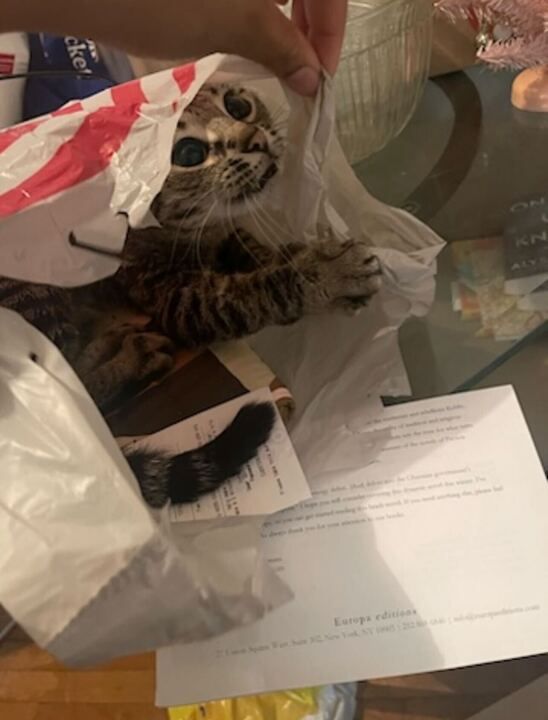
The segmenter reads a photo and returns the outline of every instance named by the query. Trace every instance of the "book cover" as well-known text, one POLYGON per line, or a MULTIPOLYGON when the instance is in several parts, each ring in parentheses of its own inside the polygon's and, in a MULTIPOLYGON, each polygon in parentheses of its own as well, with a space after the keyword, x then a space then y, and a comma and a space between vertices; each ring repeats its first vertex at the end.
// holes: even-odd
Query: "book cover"
POLYGON ((548 194, 544 193, 528 197, 513 203, 510 209, 507 224, 504 231, 505 251, 505 289, 507 293, 518 295, 527 295, 548 279, 548 194))

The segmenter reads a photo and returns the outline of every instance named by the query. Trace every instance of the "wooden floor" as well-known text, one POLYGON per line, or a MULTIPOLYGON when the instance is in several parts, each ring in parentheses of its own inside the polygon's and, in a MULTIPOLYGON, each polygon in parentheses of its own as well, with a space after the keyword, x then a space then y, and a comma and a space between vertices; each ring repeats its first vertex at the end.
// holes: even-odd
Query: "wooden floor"
MULTIPOLYGON (((0 720, 167 720, 165 711, 154 708, 154 655, 143 655, 117 661, 106 666, 87 671, 67 671, 52 658, 32 644, 20 629, 16 628, 0 645, 0 720)), ((548 655, 534 658, 454 671, 374 681, 359 686, 359 720, 466 720, 478 711, 548 672, 548 655)), ((0 611, 0 629, 6 618, 0 611)))

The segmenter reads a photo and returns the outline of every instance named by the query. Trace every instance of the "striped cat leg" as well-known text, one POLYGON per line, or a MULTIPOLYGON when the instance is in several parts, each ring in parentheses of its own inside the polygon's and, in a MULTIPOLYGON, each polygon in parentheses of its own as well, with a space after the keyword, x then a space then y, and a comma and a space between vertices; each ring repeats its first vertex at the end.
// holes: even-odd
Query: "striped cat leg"
POLYGON ((239 272, 249 272, 262 268, 271 268, 275 266, 281 266, 291 263, 294 256, 306 247, 301 243, 297 243, 277 245, 272 244, 268 245, 259 241, 250 232, 237 228, 216 247, 214 262, 211 267, 214 271, 223 274, 239 272))
POLYGON ((350 241, 342 243, 331 239, 308 246, 297 252, 290 262, 245 273, 222 274, 208 271, 191 275, 175 272, 160 275, 141 273, 132 278, 128 276, 127 288, 133 300, 151 315, 168 336, 188 346, 200 346, 252 334, 269 325, 288 324, 296 321, 306 314, 340 309, 353 312, 365 305, 380 286, 380 265, 366 244, 350 241))
POLYGON ((282 266, 243 273, 223 274, 208 271, 194 275, 191 280, 185 275, 183 284, 177 275, 165 277, 152 296, 149 289, 147 302, 143 307, 168 336, 188 347, 201 347, 218 341, 238 338, 255 333, 267 325, 292 323, 303 315, 304 300, 300 281, 292 267, 282 266))

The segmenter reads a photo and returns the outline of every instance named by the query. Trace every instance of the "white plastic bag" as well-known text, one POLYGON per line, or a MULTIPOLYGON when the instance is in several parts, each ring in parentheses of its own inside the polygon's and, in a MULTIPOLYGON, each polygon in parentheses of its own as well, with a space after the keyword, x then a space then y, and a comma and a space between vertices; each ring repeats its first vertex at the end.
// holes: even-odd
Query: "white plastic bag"
POLYGON ((383 267, 383 286, 366 311, 356 318, 333 315, 305 318, 289 328, 268 328, 252 339, 252 347, 291 389, 296 402, 296 410, 291 436, 309 482, 321 474, 340 473, 365 466, 373 461, 387 438, 374 432, 361 433, 365 425, 381 409, 380 396, 403 396, 411 393, 398 342, 398 328, 411 315, 424 315, 432 303, 435 287, 436 256, 444 245, 438 236, 406 212, 386 206, 369 195, 354 174, 336 141, 331 144, 324 163, 327 197, 324 206, 332 224, 353 236, 368 238, 383 267))
POLYGON ((257 523, 249 520, 177 528, 177 537, 156 522, 142 500, 135 481, 108 428, 80 382, 54 346, 15 313, 0 310, 0 461, 2 468, 0 496, 0 601, 36 642, 69 664, 95 663, 119 655, 207 637, 260 617, 269 609, 287 600, 291 595, 261 560, 257 523))
MULTIPOLYGON (((290 591, 269 571, 260 554, 258 523, 243 521, 199 527, 178 525, 176 533, 156 524, 135 489, 135 482, 107 428, 81 384, 53 346, 16 315, 0 311, 0 467, 4 468, 0 494, 0 600, 36 641, 70 664, 97 662, 118 655, 202 638, 257 619, 290 597, 290 591)), ((142 223, 170 168, 171 142, 179 115, 207 79, 254 84, 275 102, 286 102, 277 82, 254 64, 214 55, 192 65, 148 77, 68 106, 53 116, 0 133, 0 273, 19 278, 70 286, 91 282, 116 271, 125 235, 125 214, 132 225, 142 223)), ((281 367, 300 404, 300 421, 295 439, 304 459, 310 460, 310 427, 320 427, 324 441, 341 431, 340 399, 349 395, 363 363, 384 363, 374 382, 386 387, 386 358, 377 344, 371 358, 362 338, 390 336, 405 315, 423 308, 433 292, 434 257, 442 242, 418 222, 371 199, 354 178, 336 143, 332 144, 334 102, 328 81, 314 103, 289 94, 288 154, 273 200, 272 216, 298 239, 314 239, 318 226, 329 225, 338 235, 368 236, 383 260, 387 289, 368 312, 357 318, 312 318, 294 328, 273 330, 256 343, 281 367), (269 351, 281 332, 283 354, 269 351), (326 347, 325 330, 337 332, 326 347)), ((372 383, 354 396, 362 403, 372 392, 372 383)), ((403 379, 398 354, 392 366, 403 379)))

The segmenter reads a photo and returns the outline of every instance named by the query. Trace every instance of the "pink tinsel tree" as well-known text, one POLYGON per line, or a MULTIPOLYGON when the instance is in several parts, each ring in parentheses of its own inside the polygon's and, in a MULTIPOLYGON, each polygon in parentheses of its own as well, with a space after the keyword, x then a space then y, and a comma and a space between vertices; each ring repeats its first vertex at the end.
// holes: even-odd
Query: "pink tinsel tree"
POLYGON ((495 66, 521 69, 541 65, 548 65, 548 0, 437 0, 436 7, 453 18, 465 17, 477 32, 478 46, 478 57, 483 61, 495 66))

